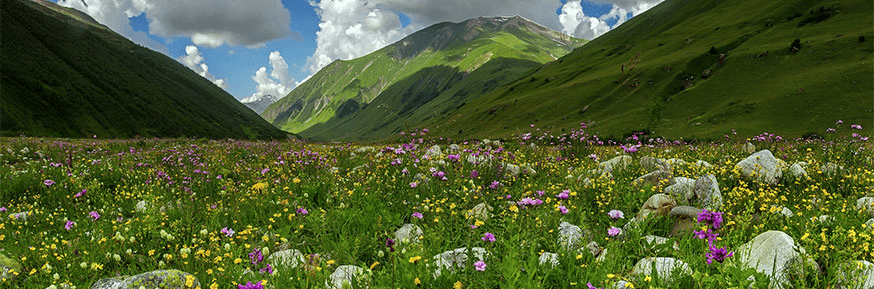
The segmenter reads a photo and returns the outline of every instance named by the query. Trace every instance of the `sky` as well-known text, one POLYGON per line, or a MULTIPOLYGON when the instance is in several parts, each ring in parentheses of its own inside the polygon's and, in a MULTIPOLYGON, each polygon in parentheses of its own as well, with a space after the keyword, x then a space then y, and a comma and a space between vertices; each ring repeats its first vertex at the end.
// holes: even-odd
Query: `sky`
POLYGON ((281 98, 320 69, 337 59, 348 60, 366 55, 430 25, 447 21, 458 22, 482 16, 521 16, 555 30, 572 36, 592 40, 664 0, 430 0, 136 0, 52 0, 61 5, 85 12, 101 23, 138 44, 163 53, 181 63, 241 100, 270 94, 281 98))

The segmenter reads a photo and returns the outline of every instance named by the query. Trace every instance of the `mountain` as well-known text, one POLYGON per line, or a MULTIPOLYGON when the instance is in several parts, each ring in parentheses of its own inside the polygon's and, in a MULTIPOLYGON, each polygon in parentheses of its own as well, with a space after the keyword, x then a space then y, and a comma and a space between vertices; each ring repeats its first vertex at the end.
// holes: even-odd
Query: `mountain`
POLYGON ((9 136, 90 137, 94 135, 107 138, 150 137, 187 137, 273 139, 286 138, 286 134, 271 125, 220 88, 169 57, 138 45, 98 23, 83 13, 45 1, 2 0, 0 19, 2 23, 0 69, 0 135, 9 136))
POLYGON ((667 0, 556 61, 547 64, 466 104, 452 113, 416 125, 431 129, 431 135, 454 138, 511 137, 531 130, 530 125, 557 134, 587 123, 589 133, 620 138, 637 131, 670 138, 720 139, 734 129, 740 137, 754 136, 765 131, 792 138, 815 133, 822 135, 840 119, 847 123, 860 124, 869 136, 874 122, 874 33, 874 12, 869 0, 800 0, 778 1, 756 0, 667 0))
POLYGON ((400 132, 431 118, 446 116, 465 104, 536 67, 562 56, 583 44, 584 40, 573 38, 517 16, 509 17, 475 18, 459 23, 446 22, 433 25, 368 55, 348 61, 334 61, 282 99, 271 105, 262 113, 263 117, 281 129, 319 140, 371 140, 382 139, 400 132))
POLYGON ((256 97, 251 97, 244 99, 240 101, 242 103, 252 110, 259 114, 260 114, 271 104, 279 100, 278 98, 269 94, 256 97))

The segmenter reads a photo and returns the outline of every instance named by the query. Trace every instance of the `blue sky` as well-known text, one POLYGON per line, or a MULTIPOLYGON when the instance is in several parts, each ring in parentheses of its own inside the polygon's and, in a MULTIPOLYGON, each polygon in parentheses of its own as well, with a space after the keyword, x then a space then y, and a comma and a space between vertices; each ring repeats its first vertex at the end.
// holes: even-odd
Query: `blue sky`
POLYGON ((333 60, 360 57, 435 23, 446 21, 457 22, 480 16, 508 16, 519 15, 558 31, 578 37, 592 39, 608 31, 629 18, 654 6, 663 0, 605 0, 596 2, 559 0, 444 0, 440 1, 416 0, 216 0, 52 0, 61 5, 79 9, 133 41, 168 55, 220 86, 239 100, 268 93, 281 97, 333 60))

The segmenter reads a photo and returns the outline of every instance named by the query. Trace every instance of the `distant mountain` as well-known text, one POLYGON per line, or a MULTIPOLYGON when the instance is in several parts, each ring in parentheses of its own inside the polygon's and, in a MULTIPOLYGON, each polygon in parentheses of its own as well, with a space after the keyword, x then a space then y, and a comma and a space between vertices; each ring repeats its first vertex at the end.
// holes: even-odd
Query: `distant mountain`
POLYGON ((278 98, 269 94, 256 97, 250 97, 239 101, 257 113, 260 114, 271 104, 279 100, 278 98))
POLYGON ((510 137, 530 130, 530 123, 542 130, 557 133, 579 127, 581 122, 586 122, 590 133, 618 138, 636 131, 672 138, 721 139, 733 129, 743 138, 767 131, 787 137, 798 137, 811 133, 822 134, 838 120, 862 125, 864 134, 870 135, 874 122, 874 8, 870 0, 799 0, 779 1, 757 0, 667 0, 556 61, 547 64, 460 107, 457 111, 414 124, 431 129, 431 135, 455 138, 493 137, 510 137))
POLYGON ((93 135, 110 138, 147 137, 186 137, 272 139, 286 138, 286 134, 272 126, 220 88, 169 57, 138 45, 98 23, 84 13, 41 0, 0 0, 0 19, 2 23, 0 69, 0 135, 11 136, 89 137, 93 135))
POLYGON ((476 18, 459 23, 439 23, 414 33, 399 41, 363 57, 347 61, 335 61, 321 70, 282 99, 271 105, 262 113, 263 117, 281 129, 299 134, 304 137, 325 140, 372 140, 385 138, 432 118, 444 117, 480 96, 522 75, 530 70, 564 55, 583 44, 585 40, 573 38, 517 16, 509 17, 476 18))

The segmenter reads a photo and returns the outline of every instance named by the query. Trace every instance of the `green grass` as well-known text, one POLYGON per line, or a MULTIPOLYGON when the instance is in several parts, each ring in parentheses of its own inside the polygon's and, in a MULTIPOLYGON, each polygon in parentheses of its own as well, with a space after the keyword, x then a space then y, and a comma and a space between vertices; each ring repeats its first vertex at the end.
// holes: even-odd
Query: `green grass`
POLYGON ((107 138, 157 137, 183 137, 278 139, 286 137, 284 133, 273 127, 221 89, 169 57, 137 45, 77 12, 49 3, 40 4, 32 1, 4 0, 2 7, 2 34, 3 52, 0 56, 2 84, 0 103, 0 136, 15 136, 90 137, 94 135, 107 138))
POLYGON ((631 181, 646 172, 637 163, 643 156, 684 159, 689 165, 674 165, 674 175, 693 178, 713 173, 726 201, 719 210, 726 213, 718 244, 732 250, 761 233, 774 229, 788 233, 822 269, 794 276, 790 283, 796 288, 821 288, 837 286, 837 265, 852 260, 873 260, 870 246, 874 233, 863 225, 871 216, 855 207, 856 199, 870 194, 874 179, 867 160, 873 157, 871 143, 855 140, 846 124, 822 141, 752 141, 761 149, 769 149, 789 164, 808 161, 809 178, 784 177, 778 186, 762 185, 742 178, 734 165, 748 155, 740 152, 742 141, 731 140, 719 143, 670 144, 657 140, 633 154, 633 165, 609 178, 596 178, 597 163, 589 155, 605 160, 621 153, 622 148, 568 140, 582 136, 593 137, 582 131, 554 138, 533 129, 531 141, 511 140, 490 149, 477 142, 461 142, 460 162, 451 161, 446 143, 438 164, 420 157, 437 139, 375 145, 375 151, 359 150, 360 144, 329 145, 287 141, 262 142, 177 139, 149 140, 69 140, 26 138, 0 138, 0 206, 6 211, 0 221, 0 253, 22 264, 15 277, 0 282, 2 287, 39 288, 67 283, 85 289, 98 280, 119 275, 134 275, 158 269, 177 269, 193 274, 204 288, 229 288, 241 283, 265 281, 276 288, 322 288, 327 277, 339 265, 354 265, 373 269, 365 281, 371 288, 411 288, 417 280, 426 288, 450 288, 459 282, 465 288, 584 288, 586 283, 608 288, 622 279, 633 283, 636 288, 721 288, 740 286, 753 272, 725 263, 705 263, 706 243, 689 234, 671 235, 673 219, 658 216, 627 232, 624 239, 608 238, 606 228, 625 225, 652 193, 661 192, 665 185, 636 187, 631 181), (475 271, 470 263, 466 269, 432 278, 434 254, 466 246, 484 247, 490 254, 485 271, 475 271), (631 268, 643 257, 675 257, 688 263, 694 274, 667 285, 657 276, 631 276, 631 268), (250 263, 248 254, 254 250, 267 250, 266 256, 285 248, 323 256, 302 267, 276 268, 275 274, 243 273, 266 265, 250 263), (558 242, 558 226, 563 220, 579 226, 610 253, 603 262, 586 252, 564 252, 558 242), (404 222, 419 225, 425 233, 418 244, 397 246, 393 253, 385 243, 404 222), (537 170, 537 174, 512 177, 496 163, 476 165, 465 160, 474 153, 493 156, 505 162, 537 170), (468 210, 483 202, 494 208, 492 217, 472 229, 477 220, 467 217, 468 210), (645 234, 670 238, 669 245, 649 249, 642 245, 645 234), (537 264, 542 252, 558 252, 560 265, 553 267, 537 264), (830 161, 846 168, 836 178, 820 171, 830 161), (524 198, 542 199, 543 205, 523 208, 514 203, 524 198), (773 209, 776 205, 790 208, 796 215, 787 219, 773 209), (811 220, 825 213, 837 217, 833 223, 824 224, 811 220), (611 220, 606 213, 614 209, 624 211, 625 219, 611 220), (486 231, 496 235, 496 243, 480 240, 486 231), (714 164, 710 169, 690 164, 701 159, 714 164), (447 180, 432 177, 431 167, 446 174, 447 180), (27 221, 6 216, 27 211, 27 221), (579 176, 594 178, 590 186, 576 180, 579 176), (555 197, 566 189, 570 196, 566 201, 555 197), (227 237, 220 229, 229 227, 237 233, 227 237), (141 200, 147 203, 144 210, 134 209, 141 200), (68 220, 77 223, 68 230, 63 227, 68 220), (565 206, 570 212, 562 215, 557 206, 565 206), (815 197, 821 201, 817 207, 809 205, 815 197), (419 172, 429 181, 415 179, 419 172), (308 214, 297 213, 298 208, 306 208, 308 214), (679 251, 669 248, 676 241, 679 251), (91 211, 101 216, 93 221, 91 211))

